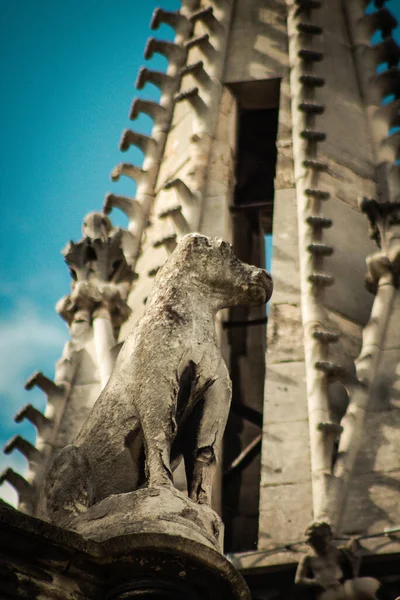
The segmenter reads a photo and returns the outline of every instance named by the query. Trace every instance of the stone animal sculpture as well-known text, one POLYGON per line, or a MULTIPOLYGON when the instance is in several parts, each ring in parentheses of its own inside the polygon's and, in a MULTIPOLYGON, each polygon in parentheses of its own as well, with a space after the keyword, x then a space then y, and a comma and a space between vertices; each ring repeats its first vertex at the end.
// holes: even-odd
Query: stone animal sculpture
POLYGON ((268 301, 272 292, 271 276, 262 269, 240 262, 229 243, 197 234, 189 234, 184 237, 157 275, 143 316, 122 347, 110 378, 73 445, 66 446, 56 457, 46 483, 48 517, 58 524, 68 525, 90 506, 111 495, 133 491, 145 483, 150 487, 173 486, 172 471, 183 456, 186 471, 189 497, 197 503, 210 504, 212 481, 231 402, 231 384, 228 372, 217 345, 214 317, 221 308, 244 304, 260 305, 268 301))
POLYGON ((299 563, 295 579, 296 584, 315 589, 318 600, 374 600, 376 592, 381 585, 378 581, 369 577, 358 577, 360 562, 358 555, 361 548, 357 540, 352 539, 346 548, 337 548, 332 541, 332 532, 329 523, 322 522, 312 524, 305 532, 307 542, 310 546, 310 550, 299 563), (344 573, 342 569, 347 562, 351 569, 350 579, 345 580, 344 573))

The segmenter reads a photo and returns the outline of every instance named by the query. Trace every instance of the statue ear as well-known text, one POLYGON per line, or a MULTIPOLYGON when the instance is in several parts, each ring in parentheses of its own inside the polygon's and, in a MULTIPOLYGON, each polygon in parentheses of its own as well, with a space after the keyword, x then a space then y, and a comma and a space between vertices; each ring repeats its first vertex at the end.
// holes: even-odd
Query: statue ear
POLYGON ((218 240, 217 246, 220 250, 222 255, 225 257, 229 257, 232 251, 232 249, 231 245, 227 242, 221 239, 222 240, 218 240))
POLYGON ((189 234, 189 241, 190 245, 193 250, 198 250, 206 248, 211 246, 212 245, 209 238, 205 236, 198 234, 189 234))

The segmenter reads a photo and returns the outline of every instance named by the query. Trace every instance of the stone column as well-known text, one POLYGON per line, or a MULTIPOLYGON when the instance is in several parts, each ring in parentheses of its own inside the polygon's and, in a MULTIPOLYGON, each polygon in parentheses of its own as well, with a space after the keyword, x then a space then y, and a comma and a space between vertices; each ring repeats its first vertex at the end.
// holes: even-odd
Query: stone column
POLYGON ((94 358, 100 374, 101 386, 105 386, 111 373, 115 358, 112 350, 116 343, 116 333, 131 312, 126 302, 130 287, 135 275, 127 260, 127 252, 129 256, 133 245, 129 243, 133 233, 113 228, 108 217, 101 213, 92 213, 85 217, 83 228, 84 238, 76 243, 70 242, 63 252, 66 261, 70 268, 73 279, 71 294, 64 298, 59 307, 59 312, 71 327, 71 335, 82 337, 77 322, 84 322, 92 330, 95 352, 94 358))
POLYGON ((106 385, 112 370, 114 363, 114 358, 111 351, 116 343, 109 310, 104 306, 94 311, 93 316, 93 327, 94 339, 96 350, 98 368, 99 368, 102 387, 106 385))

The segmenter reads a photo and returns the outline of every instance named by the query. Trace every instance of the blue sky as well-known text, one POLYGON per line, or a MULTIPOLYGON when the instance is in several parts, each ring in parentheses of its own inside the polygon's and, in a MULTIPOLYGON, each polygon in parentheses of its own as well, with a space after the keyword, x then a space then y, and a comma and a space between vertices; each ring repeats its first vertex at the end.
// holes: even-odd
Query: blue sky
MULTIPOLYGON (((17 431, 34 442, 35 432, 29 424, 15 425, 12 415, 28 401, 43 409, 44 399, 39 391, 25 392, 22 383, 37 368, 52 377, 55 363, 68 336, 67 328, 54 311, 55 302, 69 290, 70 279, 60 252, 69 239, 79 239, 82 218, 87 212, 100 209, 107 191, 134 196, 134 185, 126 177, 117 183, 111 183, 109 176, 113 167, 123 160, 141 163, 141 153, 133 149, 124 155, 117 149, 123 128, 132 126, 128 118, 130 104, 135 95, 134 83, 140 67, 144 65, 143 52, 148 36, 171 39, 171 30, 165 26, 153 33, 149 28, 152 11, 159 5, 168 10, 177 10, 180 5, 179 0, 110 0, 0 0, 0 67, 3 91, 0 115, 2 176, 0 180, 2 239, 2 274, 0 282, 0 446, 17 431)), ((15 452, 11 457, 0 456, 0 470, 9 465, 20 471, 25 470, 25 460, 15 452)), ((143 132, 151 131, 151 121, 145 116, 133 126, 143 132)), ((0 487, 0 497, 16 501, 11 487, 7 484, 0 487)), ((165 70, 166 60, 156 56, 150 63, 153 69, 165 70)), ((148 85, 140 95, 145 98, 157 98, 157 90, 148 85)), ((400 16, 400 0, 391 0, 388 5, 400 16)), ((124 225, 124 217, 116 211, 112 218, 115 224, 124 225)))
MULTIPOLYGON (((109 191, 134 196, 135 186, 126 177, 117 183, 110 182, 110 171, 123 159, 141 164, 141 153, 133 149, 123 155, 118 148, 122 130, 133 125, 128 118, 131 101, 136 96, 134 85, 139 68, 145 64, 151 64, 151 68, 165 70, 166 60, 157 56, 148 63, 142 58, 146 40, 152 35, 170 39, 173 31, 165 26, 153 33, 149 27, 152 11, 161 4, 166 10, 177 10, 180 5, 179 0, 146 1, 124 0, 0 0, 0 67, 3 91, 0 115, 2 176, 0 182, 2 235, 0 297, 0 446, 15 433, 20 433, 33 442, 35 438, 34 428, 27 423, 17 426, 12 417, 23 404, 30 402, 43 409, 44 398, 40 391, 24 392, 23 382, 37 368, 53 378, 55 364, 69 335, 67 329, 54 310, 55 302, 69 291, 70 279, 60 251, 68 241, 80 237, 82 219, 87 212, 101 209, 105 194, 109 191)), ((25 470, 26 460, 15 451, 11 456, 0 455, 0 470, 9 465, 18 470, 25 470)), ((16 497, 10 485, 4 484, 0 489, 0 497, 13 501, 16 497)), ((145 116, 133 127, 144 132, 151 131, 151 121, 145 116)), ((157 98, 157 89, 149 84, 141 94, 144 98, 157 98)), ((114 210, 113 222, 124 225, 123 215, 114 210)))

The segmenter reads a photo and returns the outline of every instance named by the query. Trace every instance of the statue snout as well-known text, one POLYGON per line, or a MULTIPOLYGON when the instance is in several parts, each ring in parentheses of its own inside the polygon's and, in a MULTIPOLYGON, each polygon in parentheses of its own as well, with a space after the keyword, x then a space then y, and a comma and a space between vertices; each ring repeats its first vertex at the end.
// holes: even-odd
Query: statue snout
POLYGON ((254 301, 261 304, 266 303, 270 300, 273 290, 273 283, 271 275, 267 271, 263 269, 253 267, 254 270, 252 274, 252 283, 253 293, 255 293, 253 300, 254 301))
POLYGON ((260 277, 262 280, 266 295, 266 301, 267 303, 270 299, 272 295, 273 291, 273 283, 272 276, 265 270, 261 270, 261 273, 260 277))

